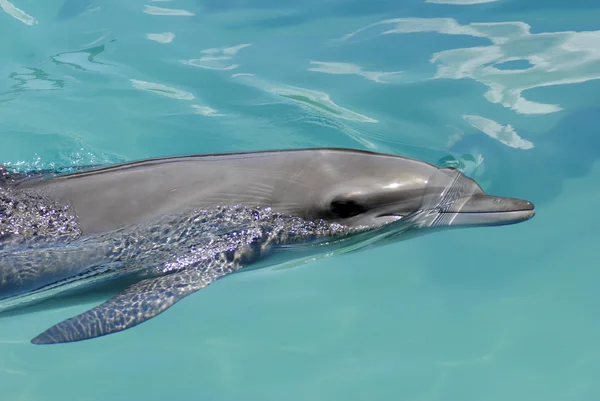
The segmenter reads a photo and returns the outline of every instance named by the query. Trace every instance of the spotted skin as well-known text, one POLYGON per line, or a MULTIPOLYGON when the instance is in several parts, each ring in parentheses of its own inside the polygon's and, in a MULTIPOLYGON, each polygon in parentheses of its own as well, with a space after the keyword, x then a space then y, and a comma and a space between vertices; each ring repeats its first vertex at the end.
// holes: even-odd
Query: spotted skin
POLYGON ((79 341, 106 335, 133 327, 161 313, 183 298, 222 277, 238 270, 264 256, 273 246, 292 243, 310 243, 318 238, 324 241, 328 238, 344 237, 362 231, 323 221, 305 221, 299 218, 274 213, 269 209, 224 206, 209 209, 193 210, 94 236, 65 241, 57 245, 23 249, 19 248, 20 241, 8 238, 0 250, 0 310, 4 299, 10 300, 22 294, 40 296, 71 283, 82 285, 88 280, 133 274, 142 279, 111 299, 96 307, 53 326, 32 340, 33 344, 53 344, 79 341))
POLYGON ((25 245, 29 248, 43 246, 60 241, 69 242, 81 237, 81 231, 77 222, 77 218, 68 205, 60 203, 43 194, 32 191, 19 192, 4 188, 0 184, 0 251, 5 248, 25 245))

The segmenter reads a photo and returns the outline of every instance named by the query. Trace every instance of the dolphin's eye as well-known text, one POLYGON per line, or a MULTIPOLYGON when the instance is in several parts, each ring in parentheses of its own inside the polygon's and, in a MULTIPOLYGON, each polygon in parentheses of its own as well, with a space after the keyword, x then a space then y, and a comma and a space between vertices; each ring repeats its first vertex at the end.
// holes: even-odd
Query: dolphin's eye
POLYGON ((353 200, 343 200, 333 200, 330 205, 330 211, 338 217, 343 218, 347 218, 355 216, 364 213, 368 209, 353 200))

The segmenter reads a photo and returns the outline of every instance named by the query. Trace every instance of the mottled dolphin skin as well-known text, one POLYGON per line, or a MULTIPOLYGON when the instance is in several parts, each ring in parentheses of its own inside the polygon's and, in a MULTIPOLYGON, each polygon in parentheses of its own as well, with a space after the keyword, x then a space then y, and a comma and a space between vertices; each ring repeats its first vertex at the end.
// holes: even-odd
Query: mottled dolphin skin
POLYGON ((446 228, 506 225, 529 220, 534 214, 534 206, 528 201, 487 195, 475 182, 454 169, 442 168, 411 158, 355 150, 326 148, 173 157, 146 160, 64 174, 39 174, 29 177, 0 174, 0 309, 14 308, 70 290, 112 279, 133 279, 133 285, 100 305, 55 325, 33 339, 33 344, 51 344, 84 340, 128 329, 159 314, 186 296, 227 275, 277 252, 281 255, 317 254, 332 249, 351 250, 373 244, 380 244, 446 228))

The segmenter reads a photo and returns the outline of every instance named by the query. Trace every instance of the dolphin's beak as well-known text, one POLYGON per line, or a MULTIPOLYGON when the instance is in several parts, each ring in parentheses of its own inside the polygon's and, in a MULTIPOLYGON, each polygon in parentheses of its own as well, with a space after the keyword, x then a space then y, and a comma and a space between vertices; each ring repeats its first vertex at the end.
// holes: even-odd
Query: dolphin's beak
POLYGON ((434 225, 463 226, 495 226, 513 224, 522 222, 530 219, 535 215, 534 206, 531 202, 525 200, 492 196, 481 194, 476 194, 471 196, 459 198, 447 207, 441 210, 440 217, 434 225))

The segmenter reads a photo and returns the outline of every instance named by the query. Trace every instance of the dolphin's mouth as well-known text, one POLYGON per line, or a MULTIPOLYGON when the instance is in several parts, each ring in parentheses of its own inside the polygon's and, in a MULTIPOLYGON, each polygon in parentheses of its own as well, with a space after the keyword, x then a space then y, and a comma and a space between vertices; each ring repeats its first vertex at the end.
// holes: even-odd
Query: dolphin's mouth
POLYGON ((392 212, 381 213, 375 217, 388 219, 392 222, 397 221, 414 221, 418 227, 466 227, 510 225, 526 221, 532 218, 535 214, 535 207, 530 201, 512 198, 499 197, 482 194, 475 194, 470 196, 460 197, 431 208, 422 208, 414 213, 408 215, 392 212))
POLYGON ((431 226, 494 226, 516 224, 531 219, 535 214, 534 206, 531 202, 524 200, 512 198, 499 197, 482 194, 477 194, 466 197, 461 197, 445 207, 438 209, 439 214, 431 226))

